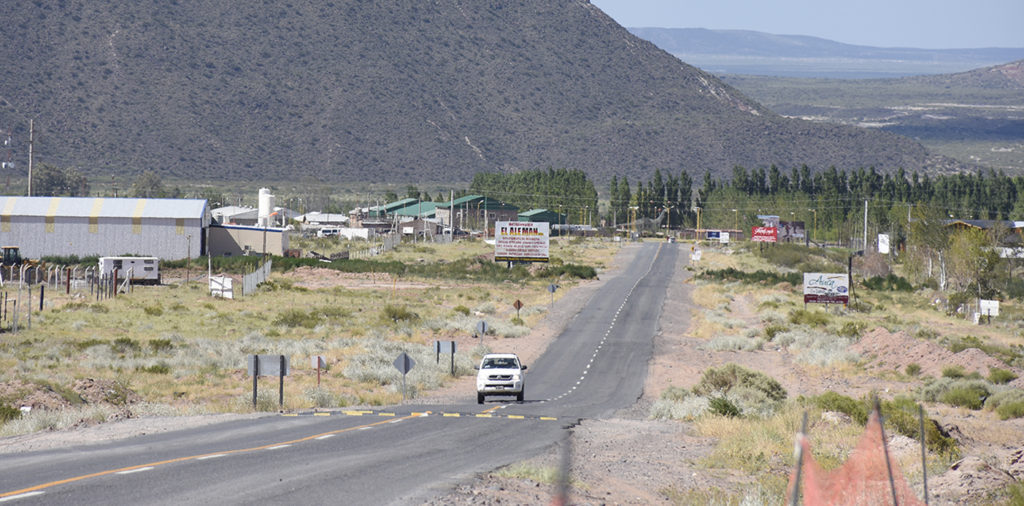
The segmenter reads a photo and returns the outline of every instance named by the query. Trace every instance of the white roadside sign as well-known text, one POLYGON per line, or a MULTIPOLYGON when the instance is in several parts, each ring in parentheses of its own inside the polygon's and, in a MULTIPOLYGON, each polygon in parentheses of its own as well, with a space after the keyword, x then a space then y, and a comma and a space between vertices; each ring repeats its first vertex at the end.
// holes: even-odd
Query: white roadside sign
POLYGON ((549 246, 550 228, 548 222, 497 221, 495 225, 495 261, 545 262, 549 262, 549 246))

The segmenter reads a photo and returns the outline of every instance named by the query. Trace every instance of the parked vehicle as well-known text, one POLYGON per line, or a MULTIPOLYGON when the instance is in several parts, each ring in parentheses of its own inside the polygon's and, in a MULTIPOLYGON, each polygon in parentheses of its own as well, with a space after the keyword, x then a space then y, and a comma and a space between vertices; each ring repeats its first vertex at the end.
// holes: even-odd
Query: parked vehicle
POLYGON ((475 366, 478 370, 477 379, 477 403, 482 405, 487 395, 515 395, 517 401, 522 402, 524 398, 525 386, 525 371, 528 367, 522 364, 515 353, 496 353, 484 355, 479 366, 475 366))
POLYGON ((147 284, 160 284, 161 280, 159 268, 159 259, 156 257, 99 257, 99 272, 101 276, 109 276, 113 275, 114 270, 117 270, 119 279, 125 279, 131 271, 131 278, 133 283, 147 284))

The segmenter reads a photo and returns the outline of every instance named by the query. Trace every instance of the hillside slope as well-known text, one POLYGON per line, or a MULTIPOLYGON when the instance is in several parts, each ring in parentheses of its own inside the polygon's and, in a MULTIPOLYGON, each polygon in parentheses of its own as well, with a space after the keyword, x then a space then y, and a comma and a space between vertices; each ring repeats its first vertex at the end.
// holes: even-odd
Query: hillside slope
POLYGON ((655 168, 726 174, 735 166, 798 165, 923 170, 928 162, 925 149, 913 141, 883 132, 778 117, 727 85, 629 33, 585 0, 378 2, 344 0, 291 3, 271 0, 228 4, 206 0, 122 2, 118 1, 0 2, 6 32, 0 58, 0 127, 14 130, 16 158, 26 160, 28 117, 37 120, 36 161, 77 168, 92 178, 129 175, 151 168, 168 178, 358 181, 468 181, 474 172, 562 167, 583 169, 600 181, 614 174, 646 178, 655 168))

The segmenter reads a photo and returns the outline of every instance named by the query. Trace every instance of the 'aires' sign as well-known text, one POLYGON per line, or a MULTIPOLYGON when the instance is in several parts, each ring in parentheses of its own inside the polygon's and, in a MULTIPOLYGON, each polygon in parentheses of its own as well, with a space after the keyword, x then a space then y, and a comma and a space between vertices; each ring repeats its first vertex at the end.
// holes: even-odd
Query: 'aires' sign
POLYGON ((495 261, 545 262, 549 262, 549 222, 542 222, 497 221, 495 225, 495 261))
POLYGON ((827 273, 804 273, 804 303, 837 303, 848 304, 849 300, 849 283, 847 274, 827 273))
POLYGON ((778 229, 775 227, 756 226, 752 227, 751 238, 752 242, 769 242, 773 243, 777 242, 778 233, 778 229))

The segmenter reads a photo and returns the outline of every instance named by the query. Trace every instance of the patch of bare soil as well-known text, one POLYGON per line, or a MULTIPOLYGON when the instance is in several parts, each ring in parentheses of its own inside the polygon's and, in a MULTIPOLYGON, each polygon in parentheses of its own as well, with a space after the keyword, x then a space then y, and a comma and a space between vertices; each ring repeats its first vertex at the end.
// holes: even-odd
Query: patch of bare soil
POLYGON ((884 328, 876 328, 865 335, 850 348, 864 357, 867 368, 874 371, 891 371, 903 373, 909 364, 917 364, 920 368, 920 374, 924 376, 941 377, 944 368, 959 367, 967 374, 975 372, 987 377, 992 367, 1011 371, 1019 377, 1009 385, 1019 388, 1024 388, 1024 371, 1007 365, 976 348, 968 348, 955 353, 940 345, 928 340, 914 338, 903 332, 891 333, 884 328))
POLYGON ((297 286, 313 289, 328 288, 340 286, 350 289, 365 289, 369 288, 382 289, 430 288, 438 286, 427 283, 404 281, 388 273, 348 273, 335 270, 308 266, 304 266, 291 270, 283 276, 293 280, 297 286))

